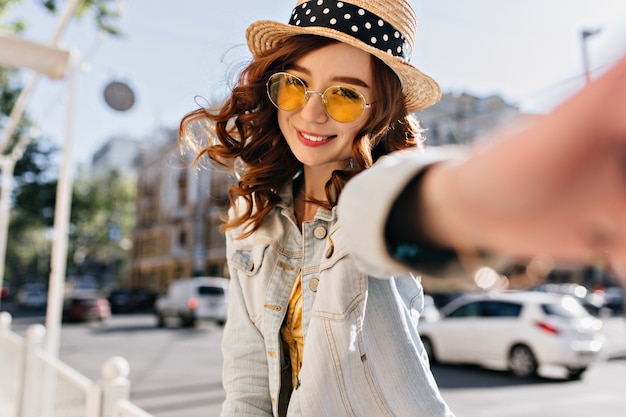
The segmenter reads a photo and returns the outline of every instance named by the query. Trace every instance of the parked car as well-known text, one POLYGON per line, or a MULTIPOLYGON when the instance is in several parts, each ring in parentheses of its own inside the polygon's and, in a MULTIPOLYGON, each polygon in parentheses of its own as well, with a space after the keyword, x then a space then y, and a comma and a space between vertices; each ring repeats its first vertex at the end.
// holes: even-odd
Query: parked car
POLYGON ((0 299, 2 299, 9 298, 11 294, 10 288, 7 286, 4 285, 0 286, 0 299))
POLYGON ((47 304, 48 292, 45 284, 37 282, 30 282, 22 285, 18 290, 15 297, 15 302, 17 307, 23 309, 43 309, 47 304))
POLYGON ((434 304, 436 308, 440 309, 448 304, 452 301, 457 298, 463 294, 462 292, 454 291, 446 291, 444 292, 429 292, 428 294, 433 300, 434 304))
POLYGON ((601 310, 604 305, 604 297, 597 293, 592 292, 582 285, 574 283, 559 283, 545 282, 534 287, 533 290, 538 291, 554 293, 565 295, 569 295, 573 297, 591 314, 595 316, 600 315, 601 310))
POLYGON ((483 292, 463 295, 441 309, 441 319, 433 322, 420 322, 419 329, 426 350, 432 362, 469 363, 499 369, 508 369, 518 376, 527 377, 535 375, 543 365, 557 365, 565 368, 570 378, 579 378, 593 362, 600 358, 604 340, 601 330, 602 322, 588 313, 573 297, 556 294, 530 291, 514 292, 483 292))
POLYGON ((182 326, 193 326, 198 320, 215 322, 222 326, 226 321, 227 305, 227 294, 230 280, 220 277, 195 277, 178 279, 171 282, 165 295, 159 297, 155 303, 155 311, 158 326, 163 327, 173 320, 177 320, 182 326))
POLYGON ((107 298, 110 304, 112 313, 129 313, 139 311, 145 311, 152 310, 157 296, 151 291, 141 289, 117 288, 110 292, 107 298))
POLYGON ((102 322, 107 320, 111 315, 110 305, 106 298, 95 294, 79 293, 65 297, 63 302, 62 319, 63 322, 77 322, 98 321, 102 322))
POLYGON ((436 305, 434 299, 431 295, 425 294, 424 297, 424 307, 419 319, 421 321, 435 321, 440 318, 440 314, 439 310, 436 305))
POLYGON ((624 313, 624 296, 626 292, 625 288, 619 287, 606 287, 604 292, 605 307, 611 310, 613 315, 619 315, 624 313))

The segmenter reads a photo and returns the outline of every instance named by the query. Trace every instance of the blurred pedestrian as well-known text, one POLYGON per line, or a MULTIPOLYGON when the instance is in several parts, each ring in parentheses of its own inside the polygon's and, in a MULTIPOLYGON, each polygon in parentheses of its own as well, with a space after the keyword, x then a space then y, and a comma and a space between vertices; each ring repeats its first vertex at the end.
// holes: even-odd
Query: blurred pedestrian
MULTIPOLYGON (((453 415, 439 393, 415 327, 423 304, 423 290, 416 276, 373 278, 357 269, 337 218, 336 205, 345 183, 389 152, 422 148, 422 129, 410 113, 437 103, 441 94, 437 83, 407 62, 414 45, 416 17, 407 1, 299 1, 288 24, 259 20, 246 29, 247 42, 254 59, 243 70, 227 101, 218 109, 197 109, 181 121, 181 138, 191 137, 197 123, 209 122, 217 139, 202 149, 197 157, 205 156, 236 171, 239 181, 230 189, 231 207, 225 226, 228 264, 231 279, 228 318, 223 337, 223 379, 226 395, 221 416, 441 416, 453 415)), ((363 227, 374 227, 357 211, 348 215, 360 219, 363 227)))

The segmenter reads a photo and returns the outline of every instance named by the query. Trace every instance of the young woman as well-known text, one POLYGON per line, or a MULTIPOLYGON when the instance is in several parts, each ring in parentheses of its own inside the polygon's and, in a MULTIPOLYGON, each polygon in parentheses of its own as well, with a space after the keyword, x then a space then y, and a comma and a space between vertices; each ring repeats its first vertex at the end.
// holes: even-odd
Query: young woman
MULTIPOLYGON (((180 124, 183 138, 196 122, 210 120, 218 141, 199 152, 221 164, 238 169, 239 181, 230 191, 232 205, 226 225, 227 253, 231 281, 228 317, 223 339, 225 400, 221 416, 452 416, 438 391, 415 327, 424 301, 419 279, 410 274, 400 277, 373 278, 358 270, 351 256, 335 208, 346 181, 390 152, 421 147, 421 129, 409 113, 436 103, 441 91, 433 80, 408 63, 416 24, 414 13, 406 1, 298 1, 288 24, 266 21, 253 22, 246 34, 253 59, 241 74, 229 98, 219 110, 200 109, 187 115, 180 124)), ((359 217, 358 211, 346 215, 359 217)), ((362 226, 369 227, 365 217, 362 226)))
POLYGON ((230 189, 231 207, 225 227, 231 286, 228 320, 223 339, 225 400, 221 416, 452 416, 437 388, 415 326, 424 300, 420 280, 408 271, 448 273, 451 262, 459 266, 457 253, 482 261, 484 253, 530 257, 535 254, 568 260, 584 261, 626 258, 626 199, 624 193, 624 156, 626 152, 626 60, 547 118, 473 153, 447 148, 421 149, 421 129, 409 113, 434 104, 441 96, 436 82, 408 63, 416 24, 414 13, 406 1, 363 1, 299 0, 288 24, 266 21, 255 22, 247 29, 247 41, 253 57, 222 107, 215 111, 200 109, 187 115, 181 123, 182 138, 198 122, 210 121, 216 141, 198 153, 237 171, 238 183, 230 189))

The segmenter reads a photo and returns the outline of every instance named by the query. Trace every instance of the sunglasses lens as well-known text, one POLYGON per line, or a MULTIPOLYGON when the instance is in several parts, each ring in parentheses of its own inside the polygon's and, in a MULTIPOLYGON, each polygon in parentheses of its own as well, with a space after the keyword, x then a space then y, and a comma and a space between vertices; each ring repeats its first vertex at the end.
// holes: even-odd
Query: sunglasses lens
POLYGON ((305 99, 306 93, 306 89, 302 81, 295 77, 285 73, 276 73, 269 79, 267 87, 268 95, 273 104, 278 108, 285 111, 293 111, 302 105, 305 99))
POLYGON ((332 87, 325 91, 324 96, 325 107, 328 114, 335 120, 339 122, 351 122, 357 119, 362 113, 365 107, 365 101, 362 95, 357 91, 353 89, 344 87, 332 87))

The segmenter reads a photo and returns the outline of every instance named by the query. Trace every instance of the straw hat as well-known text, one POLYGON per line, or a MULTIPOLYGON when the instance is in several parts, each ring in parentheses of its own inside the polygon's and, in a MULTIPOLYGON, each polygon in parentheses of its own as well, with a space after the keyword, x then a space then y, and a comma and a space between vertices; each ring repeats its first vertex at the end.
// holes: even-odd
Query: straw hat
POLYGON ((405 102, 409 112, 417 111, 435 104, 441 97, 440 87, 433 79, 408 63, 414 46, 414 39, 417 23, 414 11, 406 0, 343 0, 298 0, 288 24, 265 20, 258 21, 251 24, 246 31, 246 37, 249 48, 254 57, 258 57, 266 51, 279 45, 288 38, 302 34, 312 34, 332 38, 361 49, 377 57, 387 64, 398 76, 401 81, 405 102))

